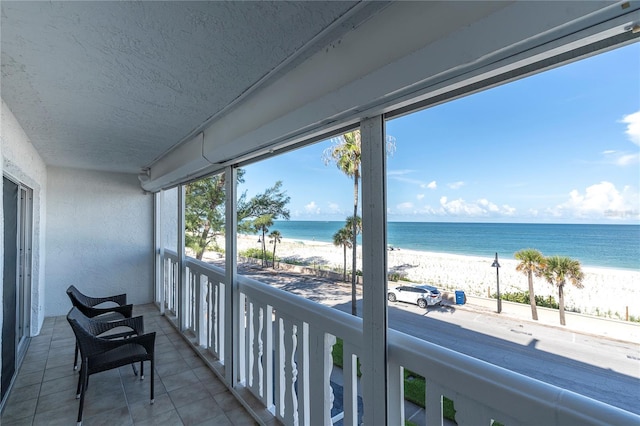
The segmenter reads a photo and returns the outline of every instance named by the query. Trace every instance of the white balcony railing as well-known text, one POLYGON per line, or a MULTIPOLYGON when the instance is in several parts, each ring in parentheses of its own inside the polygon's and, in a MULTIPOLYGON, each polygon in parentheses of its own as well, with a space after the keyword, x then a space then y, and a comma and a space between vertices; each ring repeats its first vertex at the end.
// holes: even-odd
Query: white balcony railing
MULTIPOLYGON (((241 316, 238 330, 230 330, 230 324, 225 324, 224 270, 191 258, 186 259, 185 303, 179 307, 178 258, 173 252, 165 251, 164 299, 164 308, 178 319, 183 314, 182 330, 194 344, 209 352, 224 366, 224 333, 231 333, 239 339, 238 353, 234 354, 234 361, 240 366, 238 383, 227 384, 235 388, 244 387, 281 422, 287 425, 330 425, 341 418, 344 425, 356 425, 363 421, 358 409, 357 357, 363 346, 362 320, 358 318, 245 277, 238 277, 238 306, 241 316), (335 401, 331 378, 333 363, 331 351, 337 337, 343 339, 343 401, 335 401), (334 405, 342 408, 337 414, 334 405)), ((389 424, 404 425, 403 368, 408 369, 424 377, 426 381, 425 407, 427 425, 442 424, 442 403, 444 395, 455 402, 456 422, 460 425, 490 425, 494 420, 506 425, 535 424, 587 425, 594 424, 640 424, 640 417, 620 409, 441 347, 393 330, 388 330, 388 379, 389 424)))

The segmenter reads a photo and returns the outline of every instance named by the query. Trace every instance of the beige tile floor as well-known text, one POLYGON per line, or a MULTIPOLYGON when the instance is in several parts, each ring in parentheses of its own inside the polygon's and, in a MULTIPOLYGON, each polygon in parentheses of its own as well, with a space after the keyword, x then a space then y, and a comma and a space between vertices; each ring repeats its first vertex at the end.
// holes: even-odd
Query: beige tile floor
MULTIPOLYGON (((85 400, 83 416, 83 426, 102 425, 108 426, 131 425, 177 426, 182 425, 255 425, 255 421, 170 324, 153 305, 134 306, 134 315, 144 315, 145 332, 156 331, 155 351, 156 355, 155 404, 149 405, 149 376, 147 371, 143 381, 134 375, 130 366, 96 374, 91 377, 85 400)), ((32 338, 26 355, 2 415, 0 423, 4 426, 17 425, 76 425, 78 402, 75 398, 78 374, 72 367, 75 339, 65 316, 46 318, 40 335, 32 338)))

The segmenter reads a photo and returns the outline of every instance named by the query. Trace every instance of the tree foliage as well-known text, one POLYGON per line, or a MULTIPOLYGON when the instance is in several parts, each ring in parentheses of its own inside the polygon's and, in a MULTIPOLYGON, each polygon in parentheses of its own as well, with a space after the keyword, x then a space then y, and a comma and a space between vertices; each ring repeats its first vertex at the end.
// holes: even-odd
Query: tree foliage
MULTIPOLYGON (((194 250, 197 258, 201 259, 206 250, 211 249, 216 237, 225 233, 225 174, 218 174, 187 184, 185 190, 185 244, 194 250)), ((266 249, 264 243, 265 235, 276 219, 289 219, 290 215, 289 211, 286 207, 290 199, 282 188, 282 182, 278 181, 274 185, 247 201, 246 193, 242 193, 237 202, 237 209, 238 231, 243 232, 257 231, 262 233, 262 250, 264 263, 266 249)), ((237 183, 244 183, 244 169, 237 169, 237 183)))
POLYGON ((526 275, 528 279, 528 288, 529 302, 531 306, 532 318, 534 320, 538 320, 536 305, 536 298, 534 293, 533 280, 533 276, 539 277, 542 276, 545 264, 545 258, 540 251, 533 249, 524 249, 515 253, 514 257, 521 262, 516 266, 516 270, 526 275))
POLYGON ((343 227, 336 232, 333 236, 333 243, 335 246, 339 246, 343 247, 344 258, 343 267, 343 281, 347 282, 346 273, 347 253, 347 249, 352 247, 352 228, 343 227))
POLYGON ((290 219, 290 212, 286 206, 290 202, 290 198, 282 188, 282 181, 277 181, 272 187, 268 188, 262 193, 256 195, 247 201, 243 200, 238 202, 238 219, 239 223, 238 228, 244 230, 251 229, 255 232, 260 232, 262 236, 260 240, 262 244, 263 261, 262 265, 264 268, 264 260, 266 256, 266 247, 265 236, 276 219, 290 219))
POLYGON ((554 284, 558 290, 558 299, 560 319, 561 325, 566 325, 565 317, 564 294, 564 285, 568 282, 577 288, 583 288, 582 282, 584 278, 584 274, 581 268, 580 262, 571 258, 562 256, 553 256, 546 258, 543 274, 545 278, 550 284, 554 284))
POLYGON ((269 235, 269 243, 274 245, 273 246, 272 268, 275 269, 276 257, 276 245, 281 242, 282 235, 281 235, 280 231, 276 230, 273 230, 269 235))
MULTIPOLYGON (((224 234, 225 218, 225 173, 198 180, 187 184, 185 188, 185 245, 194 250, 197 259, 202 259, 203 253, 210 248, 216 236, 224 234)), ((243 183, 244 170, 238 168, 237 177, 237 183, 243 183)))

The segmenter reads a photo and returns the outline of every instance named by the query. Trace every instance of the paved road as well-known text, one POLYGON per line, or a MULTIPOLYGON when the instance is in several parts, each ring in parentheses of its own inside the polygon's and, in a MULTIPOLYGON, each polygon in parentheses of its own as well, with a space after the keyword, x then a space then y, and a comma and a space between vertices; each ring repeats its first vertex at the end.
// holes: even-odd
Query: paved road
MULTIPOLYGON (((534 378, 590 397, 635 413, 640 414, 640 346, 636 343, 618 341, 602 337, 577 333, 555 327, 550 327, 522 319, 508 318, 495 313, 478 311, 466 306, 446 306, 430 308, 427 312, 415 306, 398 302, 389 304, 389 321, 390 327, 425 340, 534 378)), ((350 312, 350 288, 320 278, 293 274, 276 273, 272 271, 241 268, 241 273, 312 300, 333 306, 346 312, 350 312)))

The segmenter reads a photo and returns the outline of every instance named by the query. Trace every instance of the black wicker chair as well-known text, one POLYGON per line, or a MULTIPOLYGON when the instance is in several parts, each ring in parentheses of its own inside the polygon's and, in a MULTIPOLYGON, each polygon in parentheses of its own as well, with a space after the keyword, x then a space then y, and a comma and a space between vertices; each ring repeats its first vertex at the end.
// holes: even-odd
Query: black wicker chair
MULTIPOLYGON (((66 292, 71 301, 73 306, 77 308, 86 316, 101 321, 108 321, 119 320, 125 318, 132 318, 133 306, 126 304, 126 294, 121 294, 113 296, 99 297, 94 297, 88 296, 80 292, 75 286, 70 285, 66 292), (116 303, 116 306, 105 307, 97 308, 96 306, 108 302, 116 303)), ((74 370, 78 369, 78 347, 76 343, 74 358, 74 370)), ((122 337, 122 335, 112 335, 111 338, 118 337, 122 337)), ((134 367, 134 373, 137 373, 134 367)))
POLYGON ((150 403, 154 404, 154 356, 155 332, 144 334, 142 317, 127 318, 110 322, 97 321, 82 314, 75 306, 67 315, 67 319, 72 328, 75 335, 82 359, 76 397, 80 399, 77 422, 78 426, 82 425, 82 415, 85 393, 87 389, 90 375, 117 368, 129 364, 140 362, 140 379, 144 379, 144 361, 150 361, 150 403), (108 339, 99 336, 114 327, 124 327, 130 328, 137 335, 123 339, 108 339))

